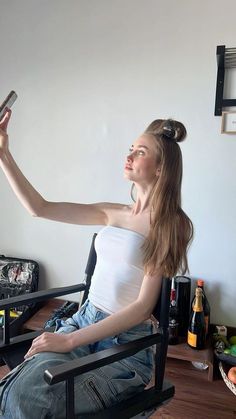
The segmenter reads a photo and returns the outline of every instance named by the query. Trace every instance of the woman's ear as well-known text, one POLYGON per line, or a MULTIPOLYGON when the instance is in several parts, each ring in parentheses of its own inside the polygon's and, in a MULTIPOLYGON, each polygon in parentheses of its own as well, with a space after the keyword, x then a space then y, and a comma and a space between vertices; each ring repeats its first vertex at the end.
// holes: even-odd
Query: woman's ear
POLYGON ((156 176, 159 177, 161 172, 161 168, 158 168, 156 171, 156 176))

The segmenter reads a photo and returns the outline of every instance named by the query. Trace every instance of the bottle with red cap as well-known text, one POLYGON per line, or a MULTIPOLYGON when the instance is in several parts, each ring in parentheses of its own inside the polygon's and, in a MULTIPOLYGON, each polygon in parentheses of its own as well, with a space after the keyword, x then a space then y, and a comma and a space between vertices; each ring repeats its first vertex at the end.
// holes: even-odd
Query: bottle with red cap
MULTIPOLYGON (((204 286, 204 280, 200 279, 197 282, 197 287, 201 288, 202 290, 202 302, 204 314, 206 331, 206 337, 207 337, 209 333, 210 317, 210 305, 205 293, 204 286)), ((195 299, 195 296, 192 301, 191 307, 193 307, 195 299)))

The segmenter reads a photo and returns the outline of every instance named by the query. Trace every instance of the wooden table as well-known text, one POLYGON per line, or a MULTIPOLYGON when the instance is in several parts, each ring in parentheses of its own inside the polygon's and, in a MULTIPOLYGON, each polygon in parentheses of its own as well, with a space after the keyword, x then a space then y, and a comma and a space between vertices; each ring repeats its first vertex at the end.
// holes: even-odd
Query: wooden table
POLYGON ((190 348, 186 342, 183 342, 176 345, 169 345, 168 348, 167 357, 183 360, 193 362, 197 362, 204 363, 208 365, 208 379, 209 381, 213 381, 213 374, 214 358, 213 349, 210 344, 210 342, 207 343, 207 345, 206 349, 198 350, 197 350, 190 348))

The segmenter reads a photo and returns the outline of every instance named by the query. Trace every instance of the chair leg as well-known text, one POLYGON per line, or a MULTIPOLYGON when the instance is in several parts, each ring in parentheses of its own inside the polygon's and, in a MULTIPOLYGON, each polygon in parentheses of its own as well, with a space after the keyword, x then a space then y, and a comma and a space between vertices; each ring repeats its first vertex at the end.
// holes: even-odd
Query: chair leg
POLYGON ((66 381, 66 419, 75 419, 74 404, 74 378, 71 378, 66 381))

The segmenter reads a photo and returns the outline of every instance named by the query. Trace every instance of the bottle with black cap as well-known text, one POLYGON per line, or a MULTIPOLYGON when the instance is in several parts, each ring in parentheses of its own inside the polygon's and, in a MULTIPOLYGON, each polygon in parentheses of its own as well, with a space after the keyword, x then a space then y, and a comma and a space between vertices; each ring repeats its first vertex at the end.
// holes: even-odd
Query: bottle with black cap
MULTIPOLYGON (((201 288, 202 290, 202 302, 204 314, 205 322, 206 333, 206 337, 207 337, 209 333, 210 319, 210 305, 205 293, 204 286, 204 280, 200 279, 198 280, 197 281, 197 287, 201 288)), ((194 295, 191 305, 191 307, 193 307, 195 299, 195 297, 194 295)))
POLYGON ((169 321, 169 343, 170 345, 174 345, 179 343, 179 336, 178 332, 179 322, 178 310, 176 302, 176 294, 174 278, 172 280, 171 293, 170 300, 169 321))
POLYGON ((190 347, 198 350, 200 349, 204 349, 206 344, 205 322, 204 318, 204 314, 202 302, 202 289, 198 286, 195 291, 195 298, 190 317, 188 333, 187 342, 190 347))

